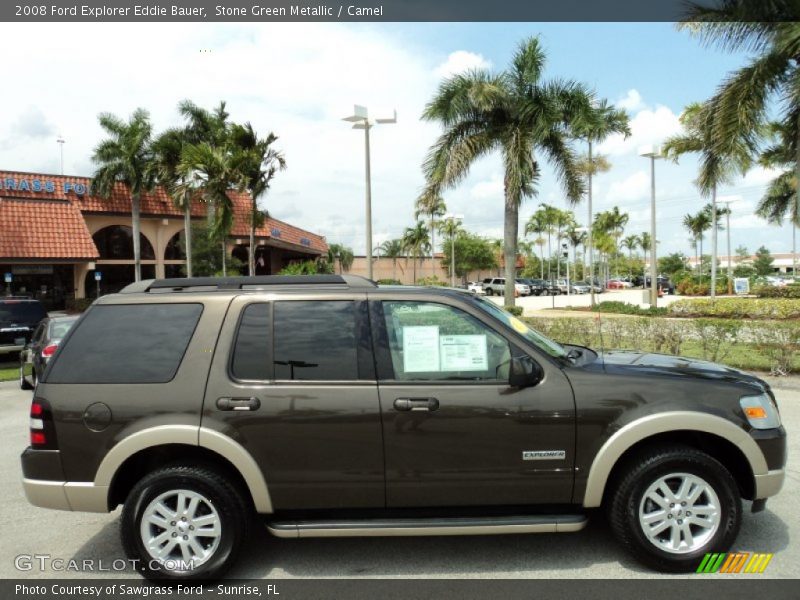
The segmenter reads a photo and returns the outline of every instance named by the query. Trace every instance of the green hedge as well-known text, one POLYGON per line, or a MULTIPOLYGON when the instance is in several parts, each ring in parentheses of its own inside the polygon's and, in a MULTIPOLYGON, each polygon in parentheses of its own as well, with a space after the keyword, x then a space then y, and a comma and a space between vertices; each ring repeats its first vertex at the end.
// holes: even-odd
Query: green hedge
POLYGON ((720 298, 715 300, 707 299, 685 299, 679 300, 669 305, 669 314, 673 316, 686 317, 708 317, 746 319, 800 319, 800 304, 797 300, 785 298, 720 298))
POLYGON ((523 307, 514 305, 515 306, 508 305, 503 308, 508 312, 515 316, 520 317, 522 316, 523 312, 523 307))
POLYGON ((620 301, 604 301, 596 304, 595 311, 603 313, 611 313, 648 316, 667 315, 667 307, 651 307, 643 308, 638 305, 628 303, 620 301))
POLYGON ((761 286, 754 289, 754 294, 760 298, 779 298, 800 299, 800 284, 792 284, 783 287, 769 286, 761 286))
POLYGON ((67 312, 72 313, 82 313, 94 302, 95 298, 71 298, 66 301, 65 307, 67 312))

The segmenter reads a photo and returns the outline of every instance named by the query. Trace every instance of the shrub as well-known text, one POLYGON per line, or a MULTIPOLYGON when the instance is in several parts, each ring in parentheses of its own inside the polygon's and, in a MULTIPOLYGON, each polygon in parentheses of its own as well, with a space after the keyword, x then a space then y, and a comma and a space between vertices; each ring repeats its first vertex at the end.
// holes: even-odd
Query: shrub
POLYGON ((780 323, 765 323, 751 332, 758 349, 769 358, 771 365, 771 374, 776 375, 787 375, 792 372, 795 357, 800 353, 800 324, 782 322, 780 323))
POLYGON ((740 331, 742 326, 740 321, 716 319, 698 319, 693 322, 696 336, 700 342, 704 359, 714 362, 721 361, 727 356, 738 340, 740 331))
POLYGON ((643 308, 638 305, 628 303, 620 301, 603 301, 596 305, 595 311, 603 313, 613 313, 633 315, 646 315, 650 316, 661 315, 666 315, 668 310, 664 307, 651 307, 643 308))
POLYGON ((448 286, 448 283, 438 279, 438 277, 434 276, 428 276, 417 280, 417 285, 422 286, 437 286, 441 287, 448 286))
POLYGON ((375 282, 379 285, 402 285, 402 284, 399 280, 390 278, 388 279, 380 279, 375 282))
POLYGON ((669 315, 684 317, 711 317, 741 319, 745 318, 758 319, 800 319, 800 302, 787 298, 721 298, 713 301, 709 299, 691 299, 679 300, 668 306, 669 315))
POLYGON ((761 286, 754 289, 754 294, 760 298, 781 298, 800 299, 800 284, 791 284, 783 287, 769 286, 761 286))
POLYGON ((85 311, 93 302, 95 298, 71 298, 66 300, 65 308, 68 313, 81 313, 85 311))
POLYGON ((518 317, 522 316, 523 312, 523 307, 514 305, 515 306, 509 306, 504 307, 505 310, 513 315, 518 317))

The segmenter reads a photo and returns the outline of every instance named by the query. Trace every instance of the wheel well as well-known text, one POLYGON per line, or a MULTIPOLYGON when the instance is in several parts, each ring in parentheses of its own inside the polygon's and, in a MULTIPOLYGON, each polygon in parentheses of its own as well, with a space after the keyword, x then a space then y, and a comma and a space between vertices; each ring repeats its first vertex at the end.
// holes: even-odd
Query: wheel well
POLYGON ((632 460, 658 446, 681 444, 692 447, 713 457, 726 467, 736 482, 742 497, 749 500, 755 496, 755 479, 751 468, 747 459, 740 449, 726 439, 710 433, 686 430, 688 431, 673 431, 657 434, 639 441, 625 451, 615 464, 605 485, 603 499, 603 504, 616 487, 616 482, 624 474, 626 465, 632 460))
POLYGON ((252 496, 248 487, 241 474, 230 461, 216 453, 203 447, 180 444, 168 444, 147 448, 136 453, 127 458, 115 473, 109 490, 108 503, 109 511, 124 503, 134 485, 147 474, 157 469, 173 464, 179 464, 185 466, 205 466, 227 477, 240 491, 248 503, 252 506, 252 496))

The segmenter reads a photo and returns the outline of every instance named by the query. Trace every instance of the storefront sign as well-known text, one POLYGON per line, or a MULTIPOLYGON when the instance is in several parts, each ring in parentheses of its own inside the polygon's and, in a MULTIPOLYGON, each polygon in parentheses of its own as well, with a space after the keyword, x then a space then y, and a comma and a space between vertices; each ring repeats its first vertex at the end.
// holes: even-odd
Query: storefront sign
POLYGON ((102 274, 100 271, 96 271, 94 274, 94 280, 98 282, 102 280, 102 274))
POLYGON ((11 267, 13 275, 53 275, 54 270, 52 265, 15 265, 11 267))
MULTIPOLYGON (((52 194, 57 192, 58 187, 54 181, 35 178, 17 178, 7 177, 5 178, 0 178, 0 190, 42 193, 52 194)), ((68 181, 64 181, 61 186, 61 190, 64 194, 73 193, 78 196, 84 196, 87 192, 87 186, 82 183, 75 183, 68 181)))
POLYGON ((4 279, 5 283, 11 283, 13 279, 13 277, 12 273, 8 272, 4 274, 4 279))
POLYGON ((750 290, 749 282, 749 278, 734 278, 734 290, 736 294, 748 294, 750 290))

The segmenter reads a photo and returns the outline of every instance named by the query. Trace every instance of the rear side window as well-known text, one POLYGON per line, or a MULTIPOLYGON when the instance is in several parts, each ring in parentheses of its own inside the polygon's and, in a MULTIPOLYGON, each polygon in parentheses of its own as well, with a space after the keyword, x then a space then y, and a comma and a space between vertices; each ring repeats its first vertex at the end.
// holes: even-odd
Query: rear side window
POLYGON ((247 306, 244 310, 240 321, 233 353, 231 368, 232 375, 237 379, 244 380, 263 380, 272 379, 272 371, 270 327, 270 304, 264 303, 255 303, 247 306))
POLYGON ((356 339, 356 315, 354 301, 287 301, 274 303, 274 370, 276 380, 321 380, 330 381, 357 380, 359 364, 356 339))
POLYGON ((75 329, 59 352, 47 375, 47 383, 166 383, 175 376, 202 312, 202 303, 180 304, 102 305, 93 307, 75 329))

